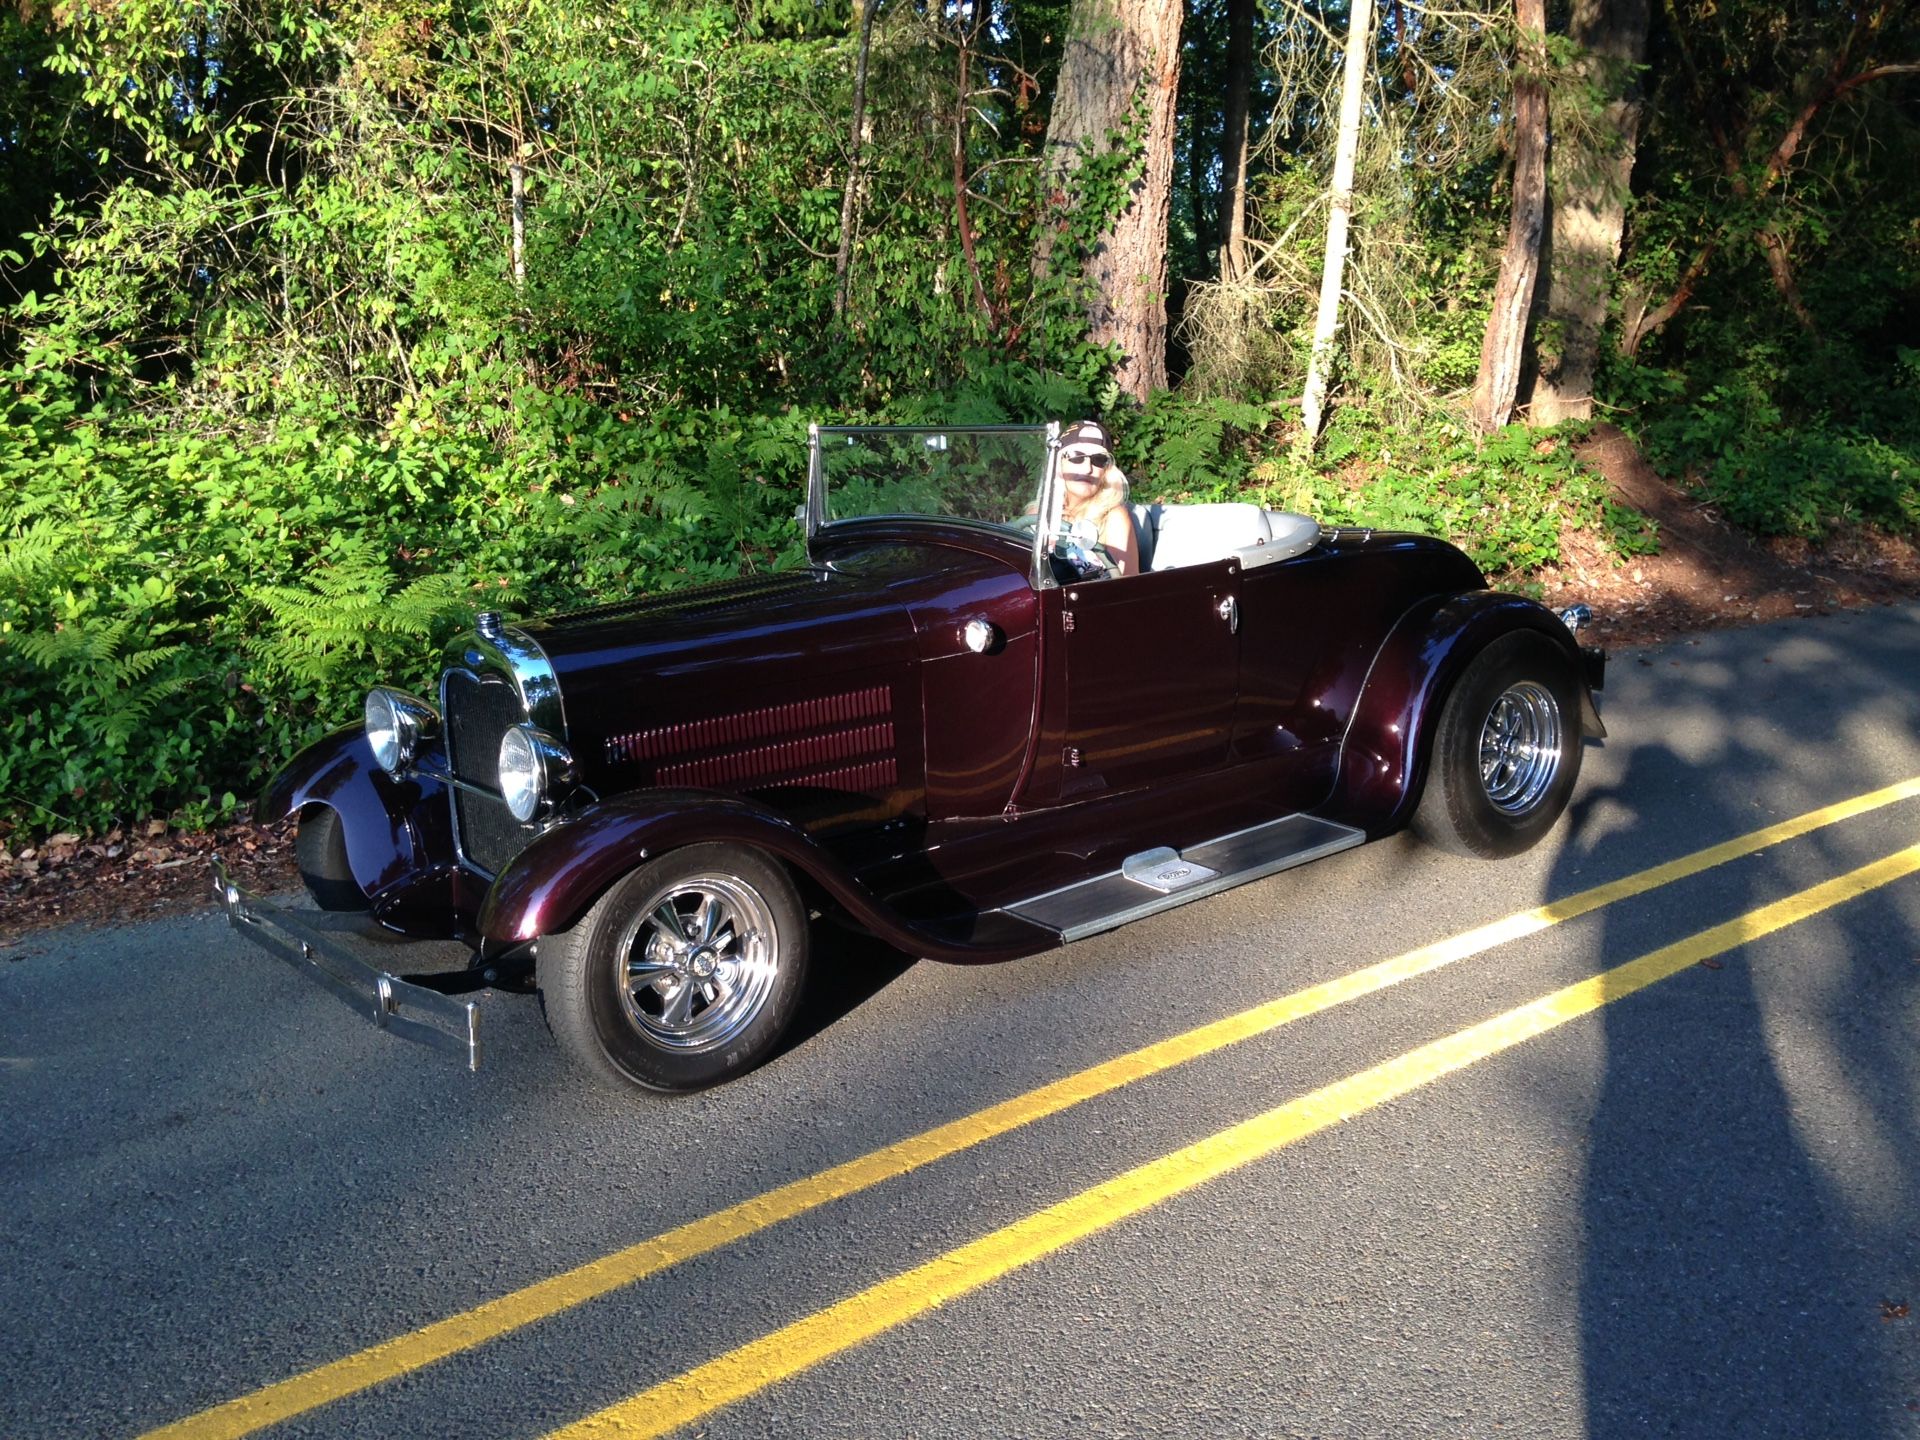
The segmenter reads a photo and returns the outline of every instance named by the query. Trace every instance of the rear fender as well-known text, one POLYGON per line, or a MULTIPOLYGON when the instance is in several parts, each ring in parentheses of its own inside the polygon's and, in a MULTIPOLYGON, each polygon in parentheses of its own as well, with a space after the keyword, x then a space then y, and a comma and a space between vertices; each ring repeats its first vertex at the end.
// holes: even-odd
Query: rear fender
POLYGON ((519 944, 571 928, 612 884, 651 858, 688 845, 717 842, 747 846, 780 859, 818 883, 857 925, 897 948, 920 957, 966 963, 1016 958, 1059 944, 1058 934, 1020 923, 1000 924, 992 934, 963 942, 932 934, 905 921, 882 902, 838 859, 789 818, 743 797, 704 791, 650 789, 591 805, 526 846, 497 876, 480 910, 477 926, 487 943, 519 944))
POLYGON ((397 781, 375 762, 363 726, 350 726, 332 732, 299 754, 271 780, 255 805, 256 819, 271 824, 314 804, 330 806, 340 816, 351 874, 364 893, 373 896, 432 871, 452 866, 455 860, 446 790, 438 781, 420 775, 397 781))
POLYGON ((1580 686, 1582 734, 1604 735, 1592 696, 1595 664, 1556 615, 1531 599, 1506 593, 1482 590, 1422 601, 1401 617, 1373 661, 1345 738, 1334 796, 1324 813, 1360 827, 1376 837, 1404 826, 1419 800, 1438 711, 1462 671, 1485 646, 1501 636, 1518 631, 1536 632, 1563 652, 1580 686))

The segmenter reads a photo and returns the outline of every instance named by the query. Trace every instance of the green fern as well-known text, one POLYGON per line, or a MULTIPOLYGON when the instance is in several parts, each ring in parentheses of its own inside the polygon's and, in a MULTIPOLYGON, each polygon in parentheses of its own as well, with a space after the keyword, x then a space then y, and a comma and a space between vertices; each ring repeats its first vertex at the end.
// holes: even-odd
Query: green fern
POLYGON ((50 675, 59 694, 71 705, 71 717, 93 741, 115 751, 125 746, 161 702, 187 689, 199 678, 181 665, 189 650, 182 644, 149 645, 128 649, 129 637, 150 638, 142 629, 142 617, 130 615, 99 623, 69 623, 48 631, 30 631, 12 637, 23 660, 50 675))
POLYGON ((51 516, 43 516, 23 526, 16 535, 0 542, 0 593, 27 594, 39 589, 43 582, 57 572, 72 549, 81 539, 78 529, 51 516))
POLYGON ((301 586, 255 586, 247 596, 265 609, 273 621, 248 642, 248 649, 269 670, 312 686, 323 686, 359 662, 418 647, 418 642, 435 639, 472 608, 464 580, 451 574, 428 575, 401 585, 386 561, 364 542, 350 541, 337 545, 333 565, 316 569, 301 586))

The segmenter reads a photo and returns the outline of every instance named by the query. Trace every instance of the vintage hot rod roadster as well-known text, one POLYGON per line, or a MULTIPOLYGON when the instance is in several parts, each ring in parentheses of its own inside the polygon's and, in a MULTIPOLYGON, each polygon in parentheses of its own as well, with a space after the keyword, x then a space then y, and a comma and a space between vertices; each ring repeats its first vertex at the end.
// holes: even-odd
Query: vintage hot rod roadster
POLYGON ((805 987, 816 915, 850 923, 915 956, 968 963, 1025 957, 1412 825, 1434 843, 1490 858, 1522 851, 1554 825, 1577 779, 1583 736, 1604 734, 1594 704, 1605 655, 1576 641, 1579 617, 1492 589, 1462 552, 1431 537, 1334 528, 1251 504, 1137 505, 1138 572, 1121 575, 1063 525, 1058 427, 817 427, 811 432, 806 568, 517 624, 488 613, 451 646, 433 699, 376 688, 360 724, 331 733, 281 771, 258 802, 265 821, 298 814, 297 854, 307 886, 322 909, 360 909, 401 935, 463 939, 475 952, 469 975, 398 977, 369 965, 308 921, 244 893, 217 870, 216 887, 235 925, 394 1029, 478 1060, 478 1002, 462 995, 514 973, 539 990, 551 1031, 585 1071, 614 1085, 689 1090, 741 1073, 775 1049, 805 987))

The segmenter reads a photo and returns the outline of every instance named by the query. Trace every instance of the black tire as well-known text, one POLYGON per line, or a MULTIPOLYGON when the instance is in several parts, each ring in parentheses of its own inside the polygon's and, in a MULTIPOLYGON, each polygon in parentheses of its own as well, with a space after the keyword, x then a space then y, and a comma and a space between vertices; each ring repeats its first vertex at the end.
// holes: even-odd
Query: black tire
POLYGON ((575 1064, 597 1080, 620 1090, 693 1091, 742 1074, 767 1058, 791 1023, 806 983, 808 952, 807 912, 786 869, 757 851, 734 845, 702 844, 671 852, 638 868, 611 887, 572 929, 542 938, 537 945, 536 972, 549 1029, 575 1064))
POLYGON ((322 911, 358 912, 370 909, 369 900, 355 880, 348 864, 344 832, 338 813, 328 805, 317 805, 303 811, 298 822, 295 847, 297 865, 306 888, 322 911))
POLYGON ((1436 847, 1459 854, 1498 859, 1517 854, 1535 845, 1560 818, 1577 780, 1582 757, 1581 696, 1578 678, 1569 659, 1544 636, 1521 631, 1494 640, 1467 666, 1445 701, 1431 749, 1425 787, 1412 824, 1417 834, 1436 847))

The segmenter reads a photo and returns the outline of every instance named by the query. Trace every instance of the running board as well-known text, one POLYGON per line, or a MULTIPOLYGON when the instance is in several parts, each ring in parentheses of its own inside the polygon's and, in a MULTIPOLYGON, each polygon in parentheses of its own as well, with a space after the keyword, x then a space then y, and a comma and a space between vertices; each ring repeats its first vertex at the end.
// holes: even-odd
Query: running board
POLYGON ((1358 845, 1365 841, 1364 832, 1304 814, 1295 814, 1177 851, 1167 848, 1144 851, 1127 858, 1120 869, 1004 906, 1005 913, 1058 931, 1063 942, 1071 942, 1358 845))

